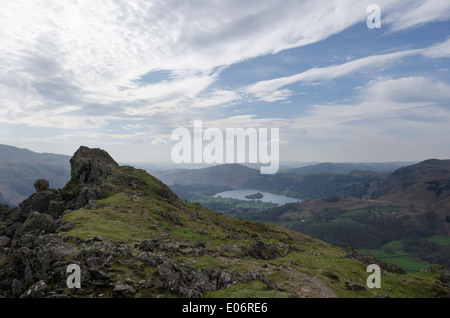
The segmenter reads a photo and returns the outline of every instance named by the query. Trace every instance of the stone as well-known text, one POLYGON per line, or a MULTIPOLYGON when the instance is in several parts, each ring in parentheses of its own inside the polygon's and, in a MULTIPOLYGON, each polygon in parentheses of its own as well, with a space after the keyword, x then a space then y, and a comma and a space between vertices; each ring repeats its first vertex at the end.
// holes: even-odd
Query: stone
POLYGON ((37 192, 49 191, 50 190, 49 186, 49 182, 45 179, 38 179, 34 184, 34 186, 37 192))
POLYGON ((48 288, 46 284, 43 280, 41 280, 31 286, 20 298, 42 298, 46 296, 47 292, 47 288, 48 288))
POLYGON ((53 200, 51 200, 48 205, 47 212, 49 214, 55 219, 59 217, 63 214, 64 210, 63 208, 63 204, 64 203, 53 200))
POLYGON ((275 259, 278 256, 279 252, 277 248, 274 244, 268 243, 263 243, 262 241, 258 240, 259 241, 252 242, 250 246, 250 247, 247 248, 247 251, 250 256, 258 259, 269 260, 275 259))
POLYGON ((111 175, 113 169, 119 166, 115 160, 105 151, 101 149, 91 149, 82 145, 75 153, 70 160, 72 181, 81 185, 99 185, 111 175))
POLYGON ((0 236, 0 248, 2 248, 9 247, 11 240, 8 236, 0 236))
POLYGON ((365 286, 362 285, 351 281, 346 281, 345 283, 348 289, 354 291, 360 290, 364 290, 366 289, 365 286))
POLYGON ((136 290, 131 286, 127 284, 123 284, 119 283, 115 285, 112 292, 115 297, 126 298, 131 298, 135 296, 136 294, 136 290))
POLYGON ((159 211, 158 214, 159 214, 165 218, 169 223, 176 225, 183 226, 183 224, 180 219, 176 216, 174 214, 162 211, 159 211))
POLYGON ((17 234, 21 235, 26 233, 34 235, 38 235, 48 233, 52 233, 56 229, 56 225, 52 217, 47 214, 41 213, 34 211, 36 212, 31 212, 26 220, 19 229, 17 234))
POLYGON ((337 275, 331 271, 326 269, 324 270, 323 271, 324 275, 325 275, 332 279, 339 281, 339 279, 338 275, 337 275))

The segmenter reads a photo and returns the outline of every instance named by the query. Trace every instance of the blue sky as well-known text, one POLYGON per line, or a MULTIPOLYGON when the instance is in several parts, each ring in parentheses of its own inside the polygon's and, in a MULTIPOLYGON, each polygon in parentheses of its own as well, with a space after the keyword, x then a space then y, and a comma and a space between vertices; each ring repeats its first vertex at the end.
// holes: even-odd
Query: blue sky
POLYGON ((202 120, 204 128, 280 128, 280 160, 302 162, 418 161, 430 158, 450 159, 449 137, 450 133, 450 2, 434 0, 380 1, 343 0, 339 1, 254 1, 174 1, 17 1, 3 3, 0 15, 0 143, 26 148, 39 152, 73 154, 80 145, 103 148, 120 162, 171 162, 170 151, 174 144, 169 137, 175 128, 192 127, 194 120, 202 120), (381 29, 369 29, 365 21, 370 14, 365 10, 373 2, 381 7, 381 29))

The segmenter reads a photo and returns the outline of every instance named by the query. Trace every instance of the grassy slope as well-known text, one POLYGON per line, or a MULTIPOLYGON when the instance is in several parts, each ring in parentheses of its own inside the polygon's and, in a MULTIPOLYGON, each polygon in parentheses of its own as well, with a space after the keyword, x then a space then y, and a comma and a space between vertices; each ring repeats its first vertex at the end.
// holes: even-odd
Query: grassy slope
MULTIPOLYGON (((231 219, 202 207, 198 204, 188 203, 178 200, 173 202, 161 200, 152 190, 158 190, 160 186, 156 179, 141 171, 134 172, 150 186, 141 192, 115 194, 103 200, 98 201, 97 207, 89 210, 83 209, 70 212, 64 217, 75 222, 74 228, 63 234, 87 239, 99 235, 105 240, 118 241, 126 241, 131 246, 154 235, 164 237, 167 244, 177 246, 192 246, 199 242, 203 242, 208 253, 198 257, 182 255, 176 256, 177 259, 197 268, 235 269, 240 272, 257 271, 263 273, 277 284, 279 290, 267 289, 261 282, 255 281, 248 284, 239 284, 226 289, 207 293, 204 297, 252 297, 256 298, 271 297, 323 297, 327 296, 350 297, 373 297, 385 295, 392 297, 433 297, 437 287, 434 274, 424 273, 401 275, 387 273, 381 277, 382 284, 380 289, 367 289, 355 292, 347 289, 345 282, 350 280, 364 286, 370 273, 366 272, 366 265, 356 260, 341 257, 347 253, 342 249, 293 231, 260 223, 231 219), (286 243, 297 250, 291 249, 289 253, 272 260, 259 260, 242 254, 241 246, 248 246, 257 238, 265 242, 286 243), (157 212, 161 211, 172 213, 182 221, 183 225, 173 225, 157 212), (226 239, 231 232, 241 235, 243 239, 226 239), (334 273, 339 279, 331 278, 327 271, 334 273)), ((116 265, 123 278, 127 277, 139 279, 124 265, 116 265)), ((144 272, 146 280, 155 278, 156 269, 146 268, 144 272)), ((144 297, 155 297, 154 293, 147 290, 140 290, 144 297)))

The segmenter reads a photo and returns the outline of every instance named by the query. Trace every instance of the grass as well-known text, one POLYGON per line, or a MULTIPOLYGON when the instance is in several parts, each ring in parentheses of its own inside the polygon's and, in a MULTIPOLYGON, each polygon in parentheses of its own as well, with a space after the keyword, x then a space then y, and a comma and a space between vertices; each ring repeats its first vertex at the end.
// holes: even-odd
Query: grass
POLYGON ((228 206, 231 208, 236 209, 238 212, 242 210, 257 211, 262 211, 278 206, 278 204, 268 202, 254 201, 241 200, 229 198, 209 197, 208 198, 196 200, 194 201, 206 206, 211 206, 211 204, 223 204, 228 206))
POLYGON ((92 238, 94 236, 98 235, 105 239, 113 241, 137 241, 146 238, 150 238, 155 231, 151 228, 154 224, 153 220, 146 215, 150 214, 145 210, 151 210, 157 207, 151 205, 151 200, 147 200, 144 210, 129 197, 124 194, 117 194, 102 200, 98 201, 101 207, 96 209, 82 209, 70 212, 63 218, 74 222, 74 228, 65 234, 80 237, 86 239, 92 238))
POLYGON ((254 281, 244 284, 245 283, 240 283, 224 289, 216 291, 210 292, 205 293, 204 297, 207 298, 287 298, 290 296, 289 293, 284 292, 271 289, 269 289, 265 283, 258 281, 254 281))
POLYGON ((363 214, 368 213, 367 209, 356 209, 358 210, 353 210, 344 212, 340 214, 337 218, 332 221, 334 223, 351 223, 355 222, 353 218, 356 216, 363 214))
POLYGON ((376 249, 364 250, 360 250, 361 253, 369 254, 374 256, 381 260, 386 261, 384 262, 395 264, 403 268, 406 272, 411 273, 418 272, 430 265, 430 264, 425 262, 417 261, 411 258, 408 253, 402 250, 402 244, 400 240, 394 240, 376 249))
POLYGON ((442 245, 446 245, 450 244, 450 237, 442 235, 436 234, 428 237, 426 238, 430 241, 438 243, 442 245))
MULTIPOLYGON (((67 214, 63 217, 74 222, 74 228, 64 234, 88 239, 99 234, 104 240, 117 241, 126 241, 130 244, 150 238, 154 235, 168 234, 165 242, 191 245, 200 241, 205 243, 206 254, 200 256, 178 255, 176 259, 196 268, 236 270, 242 274, 252 271, 260 272, 277 284, 278 290, 271 289, 264 283, 258 280, 247 283, 239 283, 223 290, 205 293, 205 298, 279 298, 296 297, 296 293, 307 287, 314 290, 316 283, 324 284, 340 297, 374 297, 384 295, 395 297, 433 297, 433 281, 435 277, 429 273, 402 275, 387 274, 382 277, 382 288, 351 291, 345 285, 345 281, 352 281, 365 286, 368 275, 365 265, 353 259, 343 258, 344 250, 295 232, 262 223, 231 219, 195 204, 178 201, 172 202, 157 200, 152 196, 119 193, 97 202, 98 208, 76 210, 67 214), (285 241, 296 246, 298 250, 291 250, 287 255, 271 260, 262 260, 251 258, 242 253, 238 255, 231 252, 219 252, 218 245, 231 245, 237 248, 247 246, 255 239, 276 243, 285 241), (160 215, 159 211, 174 213, 182 222, 184 226, 172 225, 160 215), (227 233, 238 233, 247 238, 242 240, 226 239, 227 233), (329 277, 326 272, 332 272, 338 276, 339 281, 329 277), (291 237, 288 241, 287 232, 291 237)), ((136 281, 142 279, 126 265, 129 260, 123 259, 123 265, 114 266, 120 271, 118 275, 119 280, 130 278, 136 281)), ((379 251, 389 256, 386 249, 396 255, 401 245, 398 241, 392 241, 379 251)), ((155 269, 146 268, 144 274, 147 280, 152 280, 157 274, 155 269)), ((142 290, 143 297, 151 297, 159 293, 153 290, 142 290)), ((366 213, 362 210, 353 210, 350 215, 366 213)))

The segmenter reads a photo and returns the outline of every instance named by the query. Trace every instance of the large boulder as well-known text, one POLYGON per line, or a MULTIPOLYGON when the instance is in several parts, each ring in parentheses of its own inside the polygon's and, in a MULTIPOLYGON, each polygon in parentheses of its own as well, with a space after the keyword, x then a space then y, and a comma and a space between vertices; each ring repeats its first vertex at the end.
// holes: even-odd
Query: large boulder
POLYGON ((36 192, 48 191, 50 190, 49 183, 46 179, 38 179, 34 184, 34 186, 36 190, 36 192))
POLYGON ((33 235, 38 235, 50 233, 54 232, 57 226, 55 222, 52 217, 48 214, 40 213, 35 211, 31 212, 26 220, 19 229, 17 234, 22 235, 26 233, 33 235))
POLYGON ((75 182, 79 185, 99 185, 106 181, 112 173, 113 169, 119 166, 115 160, 105 151, 97 148, 93 149, 83 146, 81 146, 75 153, 70 160, 71 168, 71 177, 73 182, 75 182))
POLYGON ((270 243, 265 243, 259 240, 256 241, 251 243, 250 247, 246 248, 247 252, 250 256, 258 259, 269 260, 275 259, 280 253, 278 249, 274 244, 270 243))

